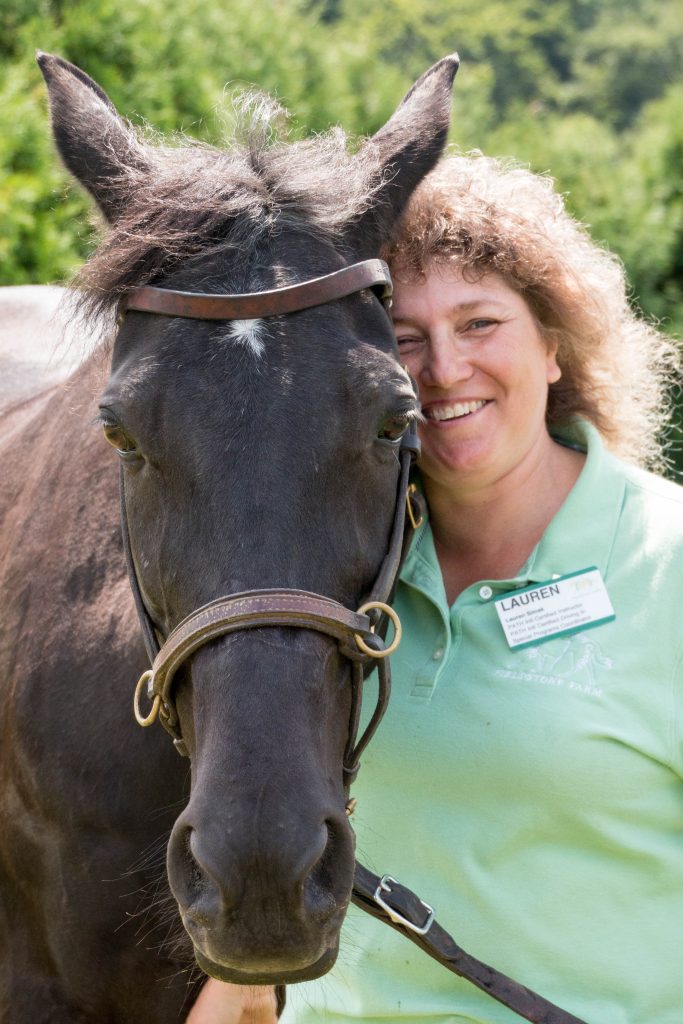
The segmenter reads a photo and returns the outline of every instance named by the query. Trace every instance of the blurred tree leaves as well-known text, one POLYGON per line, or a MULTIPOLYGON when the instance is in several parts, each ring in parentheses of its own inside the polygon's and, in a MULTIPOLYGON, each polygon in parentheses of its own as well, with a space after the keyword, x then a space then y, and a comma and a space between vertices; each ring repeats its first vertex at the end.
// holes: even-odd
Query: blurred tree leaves
POLYGON ((36 47, 61 54, 93 75, 132 122, 148 122, 161 132, 177 130, 215 142, 230 131, 233 88, 252 84, 277 96, 296 115, 290 128, 294 136, 340 123, 352 133, 369 134, 383 123, 416 76, 442 55, 458 49, 464 63, 457 81, 452 140, 463 147, 510 155, 556 177, 574 212, 625 260, 637 302, 671 330, 683 334, 683 25, 678 0, 419 0, 391 0, 369 6, 365 0, 228 0, 223 4, 183 0, 174 5, 157 0, 0 0, 0 284, 65 280, 86 255, 93 241, 88 204, 59 168, 49 138, 45 90, 33 56, 36 47))

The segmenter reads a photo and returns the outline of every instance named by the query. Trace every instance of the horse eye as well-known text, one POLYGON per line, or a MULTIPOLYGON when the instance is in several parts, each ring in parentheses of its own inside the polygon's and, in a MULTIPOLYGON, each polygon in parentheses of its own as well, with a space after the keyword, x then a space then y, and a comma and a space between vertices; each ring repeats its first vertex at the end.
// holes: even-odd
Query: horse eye
POLYGON ((379 439, 391 443, 398 443, 407 429, 410 422, 410 417, 406 414, 389 417, 383 424, 378 434, 379 439))
POLYGON ((137 453, 137 449, 134 441, 119 425, 106 423, 102 425, 105 437, 109 444, 116 449, 118 453, 124 456, 137 453))

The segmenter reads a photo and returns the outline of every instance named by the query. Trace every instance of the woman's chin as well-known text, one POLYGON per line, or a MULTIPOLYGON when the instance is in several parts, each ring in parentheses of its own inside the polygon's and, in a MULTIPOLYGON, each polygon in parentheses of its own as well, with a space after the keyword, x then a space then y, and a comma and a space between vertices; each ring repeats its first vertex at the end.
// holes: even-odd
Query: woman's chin
POLYGON ((421 473, 425 479, 439 485, 444 485, 450 488, 486 477, 493 467, 493 458, 489 445, 479 438, 455 443, 447 447, 443 445, 432 447, 424 441, 419 465, 421 473))

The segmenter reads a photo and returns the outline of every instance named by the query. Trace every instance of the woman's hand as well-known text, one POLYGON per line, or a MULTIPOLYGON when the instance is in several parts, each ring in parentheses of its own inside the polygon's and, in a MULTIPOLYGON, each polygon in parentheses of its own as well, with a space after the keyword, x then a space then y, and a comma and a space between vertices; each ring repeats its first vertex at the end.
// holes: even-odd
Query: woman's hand
POLYGON ((274 988, 259 986, 243 986, 226 983, 209 978, 204 985, 187 1019, 186 1024, 276 1024, 276 1002, 274 988))

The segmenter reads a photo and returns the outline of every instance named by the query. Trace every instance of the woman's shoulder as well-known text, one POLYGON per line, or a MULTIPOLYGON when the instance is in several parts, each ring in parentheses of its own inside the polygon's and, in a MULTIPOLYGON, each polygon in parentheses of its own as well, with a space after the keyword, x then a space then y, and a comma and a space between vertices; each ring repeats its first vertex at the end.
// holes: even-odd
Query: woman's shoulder
POLYGON ((680 513, 683 506, 683 487, 680 483, 633 465, 622 462, 623 472, 626 480, 627 488, 633 492, 634 496, 640 495, 642 501, 672 512, 680 513))
POLYGON ((676 550, 683 559, 683 486, 676 482, 627 463, 620 462, 620 468, 625 480, 623 513, 639 531, 642 541, 648 545, 676 550))

